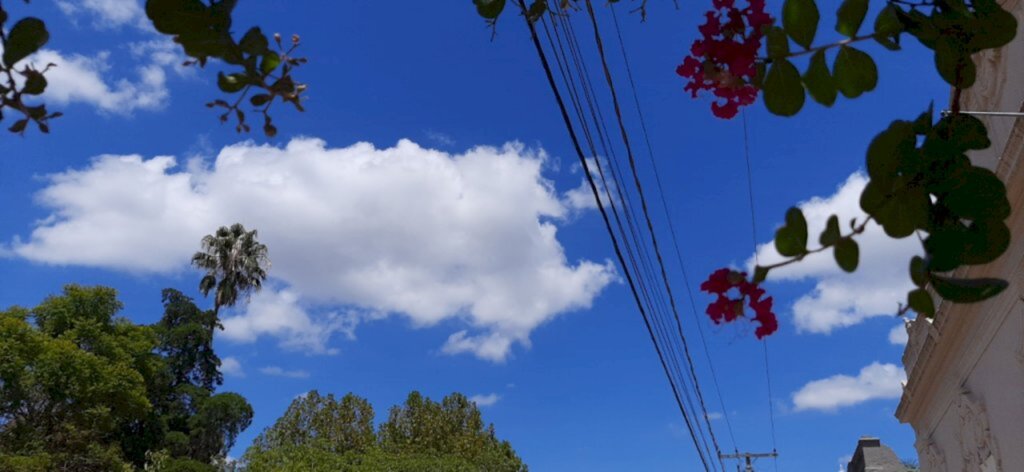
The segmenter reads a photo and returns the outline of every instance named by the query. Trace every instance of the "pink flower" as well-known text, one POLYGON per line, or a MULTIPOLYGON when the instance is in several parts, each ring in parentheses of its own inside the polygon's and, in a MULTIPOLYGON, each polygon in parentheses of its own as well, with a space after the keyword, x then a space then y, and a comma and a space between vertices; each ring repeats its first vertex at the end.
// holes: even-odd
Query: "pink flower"
POLYGON ((766 291, 757 284, 747 280, 747 274, 731 270, 726 267, 713 272, 700 286, 700 290, 717 296, 715 301, 708 305, 706 312, 714 324, 728 323, 740 318, 745 318, 744 302, 755 313, 751 320, 760 324, 755 330, 755 336, 759 339, 772 334, 778 330, 777 318, 773 311, 773 297, 762 298, 766 295, 766 291), (729 292, 735 288, 740 298, 731 298, 729 292))
POLYGON ((712 103, 712 111, 715 116, 726 119, 734 117, 739 112, 739 107, 751 104, 756 100, 758 90, 753 84, 757 71, 757 55, 766 29, 774 20, 765 10, 765 0, 749 0, 746 8, 740 9, 735 6, 735 0, 713 0, 714 10, 705 13, 705 23, 698 28, 703 37, 692 44, 690 54, 676 70, 677 74, 690 80, 684 87, 695 99, 701 90, 709 91, 720 100, 712 103))

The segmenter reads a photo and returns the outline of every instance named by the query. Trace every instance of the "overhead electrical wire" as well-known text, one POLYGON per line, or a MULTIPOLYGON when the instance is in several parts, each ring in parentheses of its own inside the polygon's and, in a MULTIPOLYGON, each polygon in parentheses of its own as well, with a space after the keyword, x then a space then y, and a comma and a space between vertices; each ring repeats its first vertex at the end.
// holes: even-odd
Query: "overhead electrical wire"
MULTIPOLYGON (((648 308, 658 338, 671 339, 664 320, 665 303, 660 291, 649 289, 645 280, 654 278, 645 247, 641 245, 635 222, 630 210, 632 204, 629 190, 622 183, 614 148, 607 140, 608 134, 599 105, 595 103, 593 86, 589 83, 589 74, 579 52, 579 45, 565 15, 553 15, 550 30, 546 19, 541 20, 557 63, 585 137, 596 161, 602 185, 609 200, 627 255, 648 308), (586 100, 586 104, 602 149, 609 160, 600 160, 589 130, 588 121, 579 101, 581 94, 586 100), (617 191, 615 195, 620 195, 624 218, 619 217, 614 200, 609 192, 613 183, 617 191), (613 182, 609 182, 603 169, 607 161, 613 182), (576 86, 572 73, 574 67, 580 86, 576 86), (626 219, 629 232, 622 228, 621 219, 626 219), (571 54, 565 52, 566 44, 571 54), (568 65, 571 59, 573 67, 568 65)), ((676 374, 675 380, 669 375, 670 382, 682 382, 683 401, 691 411, 696 411, 689 389, 685 386, 686 380, 678 361, 679 357, 672 343, 668 343, 666 351, 671 370, 676 374)), ((703 429, 697 428, 698 435, 708 457, 712 457, 703 429)))
MULTIPOLYGON (((627 186, 612 140, 577 37, 568 16, 552 11, 550 25, 545 17, 530 20, 524 0, 518 0, 535 48, 586 178, 612 242, 616 257, 623 271, 696 450, 705 470, 710 470, 715 458, 724 471, 721 449, 714 432, 679 313, 647 202, 591 0, 584 0, 594 34, 594 40, 614 110, 614 115, 628 161, 633 187, 627 186), (593 161, 588 160, 534 23, 542 23, 547 41, 577 122, 593 161), (649 241, 642 236, 633 198, 635 192, 649 241), (670 321, 675 320, 677 337, 671 334, 670 321), (693 417, 700 413, 704 419, 703 424, 693 417), (593 170, 597 171, 600 182, 595 179, 593 170)), ((655 159, 653 148, 617 17, 612 6, 612 16, 651 168, 655 175, 657 189, 690 306, 733 448, 739 451, 711 356, 697 312, 693 294, 655 159)), ((744 146, 750 203, 752 236, 756 258, 756 221, 754 217, 753 186, 745 115, 743 115, 744 146)), ((776 445, 776 439, 767 346, 765 342, 764 351, 773 451, 776 445)))
POLYGON ((680 270, 694 320, 705 355, 708 367, 712 377, 714 387, 734 450, 738 452, 737 444, 729 416, 721 393, 721 389, 697 310, 687 271, 679 245, 675 224, 669 210, 664 189, 657 166, 653 148, 638 94, 635 81, 615 9, 615 5, 611 3, 610 8, 624 64, 638 116, 642 132, 648 152, 648 157, 655 179, 663 211, 665 215, 677 261, 680 270))
MULTIPOLYGON (((755 262, 755 264, 759 264, 757 250, 757 229, 754 202, 753 179, 749 147, 749 137, 747 119, 745 112, 741 112, 741 116, 743 132, 744 152, 748 192, 752 240, 755 262)), ((777 444, 774 413, 774 406, 772 398, 772 393, 770 369, 767 339, 762 340, 764 358, 764 362, 768 396, 768 404, 773 453, 777 453, 777 444)), ((778 458, 776 454, 773 462, 775 470, 778 471, 778 458)))
MULTIPOLYGON (((607 231, 611 237, 615 254, 622 268, 634 299, 638 307, 646 327, 651 338, 663 369, 671 380, 671 373, 661 348, 657 342, 646 310, 639 294, 633 277, 627 265, 618 239, 613 228, 582 149, 563 99, 556 83, 549 63, 533 23, 530 19, 524 0, 518 2, 531 35, 532 40, 550 87, 554 95, 564 122, 583 170, 607 231)), ((702 463, 706 471, 710 469, 708 462, 699 444, 690 419, 690 415, 684 407, 676 383, 669 381, 677 404, 683 417, 702 463)))
MULTIPOLYGON (((565 55, 561 40, 562 35, 566 38, 566 42, 570 51, 570 55, 586 101, 604 152, 610 157, 609 167, 619 195, 623 197, 622 207, 631 233, 623 237, 628 241, 631 235, 633 243, 637 245, 638 258, 643 268, 642 274, 651 279, 656 279, 649 261, 650 257, 638 235, 630 209, 633 205, 629 189, 622 183, 621 176, 622 172, 613 147, 607 141, 608 133, 600 106, 594 98, 596 94, 589 79, 589 72, 583 59, 579 44, 567 15, 552 15, 553 30, 558 44, 558 49, 552 44, 553 49, 565 55), (558 33, 560 25, 563 33, 558 33)), ((658 337, 668 340, 667 346, 670 361, 677 356, 672 337, 664 319, 665 315, 658 315, 667 311, 661 290, 654 290, 656 303, 650 309, 658 337)), ((687 387, 687 379, 680 369, 678 361, 673 361, 673 366, 679 380, 683 385, 684 399, 691 411, 696 411, 690 391, 692 387, 687 387)), ((697 428, 708 457, 718 457, 710 451, 703 429, 697 428)), ((705 422, 709 422, 706 410, 701 404, 705 422)), ((602 171, 601 175, 603 185, 609 186, 602 171)), ((581 117, 582 124, 586 132, 586 120, 581 117)), ((561 60, 556 53, 556 60, 561 60)), ((546 21, 542 21, 545 25, 547 31, 546 21)), ((638 280, 643 281, 642 275, 638 280)), ((628 250, 630 244, 626 244, 628 250)))
POLYGON ((668 278, 662 254, 650 216, 647 203, 637 169, 634 156, 622 115, 618 98, 606 56, 602 40, 591 0, 584 0, 594 33, 594 37, 606 81, 610 91, 616 119, 627 155, 634 182, 640 201, 643 214, 649 233, 669 302, 678 327, 683 349, 690 371, 694 387, 697 393, 709 432, 721 465, 724 471, 724 464, 721 464, 721 450, 710 424, 703 398, 686 338, 683 333, 676 303, 668 278))

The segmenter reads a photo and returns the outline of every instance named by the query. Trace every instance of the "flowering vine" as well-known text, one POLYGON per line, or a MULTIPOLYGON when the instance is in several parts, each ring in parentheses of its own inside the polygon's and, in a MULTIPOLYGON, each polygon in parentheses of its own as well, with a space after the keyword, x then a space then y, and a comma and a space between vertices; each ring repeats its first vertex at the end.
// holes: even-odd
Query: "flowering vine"
POLYGON ((755 313, 751 319, 761 324, 755 329, 756 338, 760 339, 772 334, 779 328, 776 316, 772 310, 773 304, 773 297, 763 298, 766 293, 757 283, 747 280, 747 274, 731 270, 727 268, 722 268, 712 273, 706 281, 701 284, 700 289, 705 292, 716 295, 716 300, 708 305, 706 312, 715 324, 728 323, 745 317, 744 302, 755 313), (735 288, 740 298, 734 298, 729 294, 735 288))
POLYGON ((695 98, 701 90, 710 91, 714 96, 723 100, 712 103, 711 108, 714 115, 728 120, 738 113, 739 107, 753 104, 758 94, 758 88, 755 84, 758 72, 757 59, 767 27, 773 23, 773 18, 765 12, 765 0, 749 0, 746 8, 739 9, 733 0, 713 0, 714 9, 705 14, 706 22, 698 28, 702 37, 692 44, 690 54, 676 70, 677 74, 690 80, 684 88, 695 98))

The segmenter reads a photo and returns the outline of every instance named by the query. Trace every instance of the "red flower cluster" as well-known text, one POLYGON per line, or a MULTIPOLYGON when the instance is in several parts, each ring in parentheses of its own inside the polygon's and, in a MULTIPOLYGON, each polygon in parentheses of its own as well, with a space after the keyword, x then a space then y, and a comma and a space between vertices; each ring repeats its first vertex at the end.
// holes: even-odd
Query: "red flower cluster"
POLYGON ((744 300, 755 313, 753 320, 760 323, 755 332, 756 337, 760 339, 775 332, 778 328, 777 318, 772 311, 773 297, 762 298, 766 292, 756 284, 748 281, 745 273, 733 271, 727 268, 723 268, 716 271, 709 276, 708 280, 701 284, 700 289, 705 292, 717 295, 717 299, 709 305, 706 311, 714 323, 730 322, 744 316, 744 300), (727 292, 736 287, 741 297, 737 299, 730 298, 727 292))
POLYGON ((774 20, 765 10, 765 0, 749 0, 746 8, 740 9, 735 6, 735 0, 712 0, 715 9, 706 13, 706 21, 699 29, 703 37, 693 43, 690 54, 677 69, 677 75, 691 79, 684 89, 691 92, 695 99, 700 90, 708 90, 725 101, 712 103, 711 109, 716 117, 728 119, 734 117, 741 106, 752 104, 756 98, 758 90, 752 83, 757 73, 756 57, 766 30, 774 20))

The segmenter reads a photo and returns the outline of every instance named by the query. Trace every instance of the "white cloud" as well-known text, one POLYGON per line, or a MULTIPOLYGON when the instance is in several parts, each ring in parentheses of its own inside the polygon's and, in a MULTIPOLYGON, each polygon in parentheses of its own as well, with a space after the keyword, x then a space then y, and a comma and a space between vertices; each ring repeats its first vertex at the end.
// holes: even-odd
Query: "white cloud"
POLYGON ((270 275, 287 285, 286 290, 254 297, 249 311, 226 320, 227 335, 246 342, 263 335, 278 336, 284 345, 314 351, 326 349, 332 318, 309 316, 307 307, 344 307, 372 317, 401 313, 418 328, 451 319, 463 320, 468 326, 452 335, 442 350, 448 353, 469 352, 489 360, 504 361, 514 342, 528 347, 531 330, 563 313, 589 307, 599 292, 616 277, 612 262, 568 261, 556 236, 570 211, 541 172, 544 155, 513 144, 502 148, 478 147, 458 155, 425 149, 405 139, 392 148, 378 149, 365 143, 329 150, 321 140, 302 138, 280 148, 243 143, 224 148, 210 167, 194 161, 181 170, 172 157, 99 156, 86 168, 53 175, 37 201, 52 210, 49 217, 37 223, 27 240, 13 239, 10 249, 22 258, 50 264, 90 266, 137 272, 176 272, 186 267, 202 236, 225 224, 239 222, 258 230, 274 264, 270 275))
MULTIPOLYGON (((831 250, 809 256, 800 262, 772 271, 768 281, 784 281, 813 280, 816 284, 813 290, 799 298, 793 305, 794 320, 798 331, 826 334, 837 328, 855 325, 871 317, 894 314, 912 286, 907 270, 910 258, 921 251, 919 241, 913 237, 896 240, 887 236, 878 224, 871 223, 856 239, 860 247, 860 264, 853 274, 844 273, 836 264, 831 250)), ((815 197, 798 205, 803 211, 808 223, 810 246, 814 246, 830 215, 837 214, 844 233, 849 231, 849 222, 853 217, 862 222, 865 215, 859 208, 860 195, 868 178, 859 172, 852 175, 837 189, 836 193, 826 198, 815 197)), ((783 260, 770 241, 759 246, 757 254, 759 262, 764 265, 783 260)), ((748 267, 753 267, 754 257, 747 261, 748 267)))
POLYGON ((484 407, 491 406, 495 404, 499 401, 501 397, 495 393, 484 395, 474 395, 468 398, 470 401, 474 403, 479 407, 484 407))
POLYGON ((587 181, 583 180, 579 186, 564 193, 564 201, 566 206, 573 209, 582 210, 597 209, 597 204, 592 191, 587 181))
POLYGON ((227 376, 245 377, 245 373, 239 361, 233 357, 226 357, 221 359, 221 364, 220 369, 223 374, 227 376))
POLYGON ((888 339, 891 344, 898 345, 906 345, 909 339, 909 335, 906 327, 902 322, 900 324, 892 328, 888 335, 888 339))
POLYGON ((143 8, 138 0, 57 0, 57 7, 75 23, 82 16, 88 16, 92 18, 94 27, 101 29, 108 29, 129 25, 144 29, 149 29, 143 8))
POLYGON ((707 413, 707 419, 712 420, 716 420, 724 418, 723 414, 719 412, 711 412, 707 413))
POLYGON ((327 347, 330 337, 337 332, 342 332, 351 338, 358 318, 353 314, 340 315, 334 312, 313 317, 301 306, 296 292, 287 290, 277 291, 266 289, 252 297, 243 314, 225 317, 223 321, 224 330, 222 334, 227 340, 235 342, 252 342, 261 336, 273 336, 279 338, 280 346, 286 349, 318 354, 336 354, 337 349, 327 347))
POLYGON ((902 393, 902 384, 906 379, 903 369, 895 364, 883 364, 875 362, 863 368, 857 376, 838 375, 809 382, 793 394, 793 403, 795 411, 813 410, 834 411, 842 407, 850 406, 876 399, 890 399, 899 398, 902 393))
MULTIPOLYGON (((112 82, 105 76, 109 71, 110 52, 101 50, 94 58, 77 54, 65 55, 57 51, 44 49, 30 57, 28 61, 40 70, 50 64, 55 64, 45 73, 48 85, 42 97, 48 103, 63 105, 75 102, 90 104, 107 113, 127 115, 137 110, 154 110, 164 108, 169 97, 164 66, 156 62, 145 63, 136 68, 137 77, 134 81, 122 78, 112 82)), ((152 61, 166 60, 167 51, 159 54, 153 53, 150 57, 152 61)))
POLYGON ((272 376, 292 378, 308 378, 311 374, 303 370, 286 370, 276 366, 267 366, 260 369, 260 372, 266 375, 272 376))

